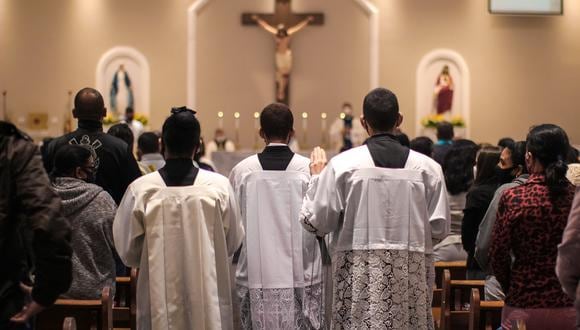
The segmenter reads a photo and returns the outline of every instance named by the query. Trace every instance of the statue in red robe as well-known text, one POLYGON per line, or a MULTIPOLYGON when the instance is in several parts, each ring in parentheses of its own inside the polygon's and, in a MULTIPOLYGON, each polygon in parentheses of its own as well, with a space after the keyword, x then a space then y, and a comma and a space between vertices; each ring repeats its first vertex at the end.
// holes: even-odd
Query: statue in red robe
POLYGON ((452 78, 449 72, 449 68, 446 64, 443 68, 436 81, 434 92, 434 101, 437 114, 444 114, 452 109, 454 86, 452 78))

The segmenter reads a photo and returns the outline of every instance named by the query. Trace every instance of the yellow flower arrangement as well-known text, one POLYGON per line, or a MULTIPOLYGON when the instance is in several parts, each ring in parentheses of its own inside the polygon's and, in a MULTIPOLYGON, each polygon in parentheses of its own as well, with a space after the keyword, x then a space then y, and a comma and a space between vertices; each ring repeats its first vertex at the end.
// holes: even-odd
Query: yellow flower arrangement
POLYGON ((450 122, 454 127, 465 127, 465 123, 464 119, 460 116, 455 116, 450 119, 450 120, 445 116, 441 114, 430 114, 422 119, 421 122, 422 126, 426 128, 436 128, 439 123, 446 121, 450 122))
POLYGON ((110 126, 119 122, 120 121, 116 118, 117 117, 111 114, 109 112, 106 117, 103 120, 103 124, 106 126, 110 126))
MULTIPOLYGON (((121 120, 116 116, 110 113, 108 113, 106 117, 103 120, 103 124, 106 126, 110 126, 119 123, 121 120)), ((148 117, 145 115, 140 113, 136 113, 133 119, 140 122, 144 125, 142 126, 147 126, 148 124, 148 117)))
POLYGON ((139 113, 136 113, 134 117, 134 120, 141 122, 144 125, 142 126, 147 126, 149 121, 147 116, 143 114, 139 113))

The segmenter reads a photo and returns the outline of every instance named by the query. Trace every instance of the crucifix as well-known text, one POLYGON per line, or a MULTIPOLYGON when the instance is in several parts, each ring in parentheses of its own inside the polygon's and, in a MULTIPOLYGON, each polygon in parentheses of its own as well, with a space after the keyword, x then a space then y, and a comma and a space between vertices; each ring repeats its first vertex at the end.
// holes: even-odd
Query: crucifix
POLYGON ((276 0, 274 14, 248 13, 242 13, 242 25, 257 25, 274 36, 276 44, 275 65, 276 63, 276 101, 287 104, 289 103, 289 86, 290 76, 292 69, 292 53, 290 45, 291 36, 309 25, 324 25, 324 14, 320 13, 304 13, 296 14, 291 11, 291 0, 276 0))

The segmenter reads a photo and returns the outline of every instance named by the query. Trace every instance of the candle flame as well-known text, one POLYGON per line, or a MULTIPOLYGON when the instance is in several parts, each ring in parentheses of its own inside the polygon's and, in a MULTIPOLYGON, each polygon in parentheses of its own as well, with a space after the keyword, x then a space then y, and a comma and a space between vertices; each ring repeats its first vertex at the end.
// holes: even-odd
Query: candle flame
POLYGON ((223 118, 224 117, 224 113, 221 111, 219 111, 217 115, 219 119, 220 118, 223 118))
POLYGON ((344 120, 346 116, 344 112, 343 112, 341 113, 340 114, 340 119, 343 119, 344 120))
POLYGON ((254 114, 254 118, 257 119, 260 117, 260 113, 256 112, 254 114))
POLYGON ((322 120, 323 119, 326 119, 327 118, 327 114, 323 112, 321 115, 322 120))
POLYGON ((239 112, 235 112, 234 114, 234 118, 238 119, 239 117, 240 119, 240 113, 239 112))
POLYGON ((302 118, 307 119, 308 117, 308 113, 307 112, 303 112, 302 114, 302 118))

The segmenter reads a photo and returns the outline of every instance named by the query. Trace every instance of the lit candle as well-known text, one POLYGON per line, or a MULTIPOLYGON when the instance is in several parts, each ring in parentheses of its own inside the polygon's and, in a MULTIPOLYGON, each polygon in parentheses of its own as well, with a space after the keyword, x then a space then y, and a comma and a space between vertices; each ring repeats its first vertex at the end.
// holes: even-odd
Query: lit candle
POLYGON ((240 114, 239 112, 235 112, 234 114, 235 130, 235 143, 237 148, 241 147, 240 146, 240 138, 239 134, 240 122, 240 114))
POLYGON ((327 114, 323 112, 321 115, 321 128, 323 133, 323 135, 326 130, 327 126, 326 119, 327 121, 327 114))
POLYGON ((254 123, 254 127, 257 131, 260 127, 259 119, 260 115, 260 113, 259 112, 255 112, 254 115, 255 120, 254 123))
POLYGON ((308 114, 307 112, 303 112, 302 115, 302 128, 305 133, 307 129, 308 114))
POLYGON ((238 130, 240 126, 240 114, 239 112, 235 112, 234 115, 235 122, 235 126, 236 130, 238 130))
POLYGON ((219 111, 217 115, 218 117, 218 128, 223 129, 223 123, 224 113, 221 111, 219 111))

